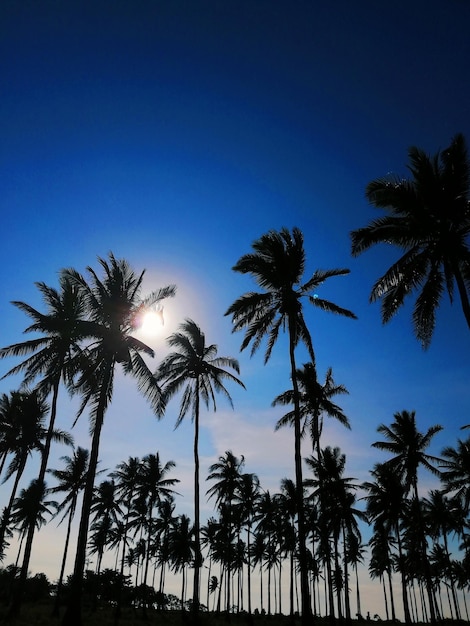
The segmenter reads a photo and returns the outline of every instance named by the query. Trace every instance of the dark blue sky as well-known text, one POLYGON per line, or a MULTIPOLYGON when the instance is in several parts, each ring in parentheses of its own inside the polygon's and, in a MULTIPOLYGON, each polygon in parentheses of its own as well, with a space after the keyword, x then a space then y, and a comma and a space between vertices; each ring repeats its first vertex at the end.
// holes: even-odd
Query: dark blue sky
MULTIPOLYGON (((447 146, 455 133, 463 132, 470 141, 470 36, 470 4, 469 0, 380 2, 371 0, 329 2, 269 0, 236 1, 21 2, 4 0, 0 6, 0 200, 3 236, 0 251, 1 345, 18 341, 27 322, 9 303, 16 298, 40 306, 33 281, 55 284, 57 272, 66 265, 82 270, 110 250, 149 272, 148 290, 175 281, 180 293, 169 307, 169 333, 187 316, 194 318, 224 353, 237 356, 241 337, 232 336, 224 310, 243 292, 253 287, 250 281, 231 272, 231 267, 256 238, 271 228, 299 226, 304 232, 309 272, 317 268, 350 267, 351 275, 326 285, 322 294, 357 313, 358 322, 307 312, 321 370, 332 365, 337 379, 351 390, 343 404, 354 428, 351 433, 332 427, 330 443, 342 446, 351 462, 349 474, 363 478, 381 454, 369 448, 380 422, 390 423, 395 411, 416 409, 422 429, 439 422, 446 426, 436 450, 460 436, 458 426, 469 422, 469 334, 458 305, 443 304, 433 345, 425 354, 413 338, 408 308, 384 329, 377 306, 367 304, 371 285, 396 257, 394 250, 373 250, 354 260, 350 255, 349 230, 365 225, 377 212, 364 201, 364 188, 371 179, 393 172, 406 174, 407 148, 416 144, 431 153, 447 146)), ((269 405, 275 395, 289 386, 287 360, 280 344, 268 369, 262 367, 262 356, 240 355, 246 393, 234 390, 235 414, 210 419, 203 444, 209 464, 228 445, 247 458, 247 468, 275 486, 290 469, 291 449, 285 451, 286 469, 279 468, 279 451, 248 448, 259 436, 252 430, 258 421, 266 438, 278 415, 269 405)), ((164 425, 133 415, 136 451, 122 452, 116 430, 109 434, 109 466, 130 454, 147 454, 149 427, 161 441, 164 425)), ((181 427, 174 460, 186 444, 190 460, 190 424, 181 427)), ((126 396, 108 421, 125 427, 126 396)), ((167 419, 169 431, 174 425, 175 403, 167 419)), ((288 431, 272 442, 291 441, 288 431)), ((0 391, 8 391, 13 383, 3 380, 0 391)), ((165 348, 161 337, 156 355, 165 348)))

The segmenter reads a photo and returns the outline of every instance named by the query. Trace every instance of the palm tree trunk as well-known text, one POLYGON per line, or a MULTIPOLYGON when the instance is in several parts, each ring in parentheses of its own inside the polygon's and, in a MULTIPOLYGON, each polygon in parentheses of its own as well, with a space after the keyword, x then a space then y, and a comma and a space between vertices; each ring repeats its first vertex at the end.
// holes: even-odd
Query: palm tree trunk
POLYGON ((195 512, 194 531, 194 548, 195 552, 194 565, 193 598, 192 610, 196 621, 199 612, 200 596, 200 571, 202 564, 202 555, 200 545, 200 514, 199 491, 199 457, 198 453, 199 431, 199 378, 196 379, 195 403, 194 426, 194 446, 193 450, 194 458, 194 508, 195 512))
POLYGON ((59 578, 57 585, 56 594, 54 605, 52 613, 52 617, 58 617, 59 613, 60 601, 60 597, 65 569, 69 543, 71 531, 71 527, 76 505, 76 497, 70 507, 64 550, 59 578))
POLYGON ((26 465, 27 457, 23 455, 16 473, 14 483, 10 497, 7 507, 3 510, 2 521, 0 531, 0 551, 2 551, 4 544, 5 535, 10 519, 11 512, 20 480, 26 465))
POLYGON ((68 603, 62 621, 62 626, 82 626, 81 602, 82 596, 82 580, 85 567, 90 513, 92 502, 94 485, 99 457, 100 436, 104 420, 104 416, 107 398, 107 392, 111 376, 112 366, 110 363, 105 378, 101 383, 101 392, 95 418, 89 464, 83 498, 76 553, 74 569, 70 587, 68 603))
POLYGON ((309 626, 311 619, 311 608, 308 578, 305 523, 303 496, 302 460, 301 453, 301 432, 299 394, 296 372, 295 351, 295 341, 294 343, 295 332, 292 321, 289 317, 289 345, 291 372, 294 396, 294 428, 295 462, 295 476, 296 484, 298 535, 299 563, 301 588, 302 622, 302 626, 309 626))
POLYGON ((404 561, 402 549, 400 531, 398 521, 395 526, 395 533, 397 538, 397 542, 399 562, 399 566, 401 578, 402 596, 403 607, 405 620, 406 624, 411 624, 411 618, 408 597, 406 578, 404 561))
MULTIPOLYGON (((19 580, 14 593, 8 613, 9 616, 17 615, 20 611, 22 598, 24 594, 24 587, 26 583, 28 572, 31 554, 34 535, 36 528, 35 518, 29 525, 27 535, 21 570, 19 580)), ((45 442, 41 457, 41 463, 38 478, 38 484, 44 484, 44 481, 47 467, 57 411, 57 403, 60 378, 62 367, 59 370, 59 375, 54 383, 49 424, 45 442)), ((38 502, 38 508, 40 503, 38 502)))

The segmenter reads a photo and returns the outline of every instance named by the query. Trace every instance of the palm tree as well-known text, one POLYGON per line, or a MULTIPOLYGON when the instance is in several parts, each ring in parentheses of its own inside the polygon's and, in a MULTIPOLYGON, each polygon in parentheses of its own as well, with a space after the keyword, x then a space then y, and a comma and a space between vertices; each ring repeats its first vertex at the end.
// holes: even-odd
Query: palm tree
MULTIPOLYGON (((304 422, 302 429, 302 434, 309 431, 312 442, 312 446, 318 457, 321 435, 323 428, 323 416, 335 418, 344 426, 350 430, 349 420, 341 408, 332 401, 333 396, 348 394, 349 392, 344 385, 336 384, 334 380, 332 368, 328 368, 323 385, 318 381, 315 364, 311 362, 296 370, 299 393, 299 405, 301 418, 304 422)), ((294 404, 293 390, 288 390, 274 398, 272 406, 294 404)), ((293 425, 295 416, 294 411, 291 410, 277 421, 276 430, 286 425, 293 425)))
POLYGON ((182 571, 181 609, 184 610, 186 583, 186 572, 187 568, 193 561, 195 557, 194 530, 190 525, 190 520, 188 516, 184 515, 180 515, 171 529, 169 533, 170 555, 170 559, 175 572, 182 571))
POLYGON ((66 493, 64 500, 57 507, 56 515, 62 512, 65 513, 59 523, 60 525, 67 516, 68 519, 65 544, 52 616, 58 616, 59 612, 60 599, 71 531, 71 526, 75 513, 79 494, 85 487, 87 471, 88 471, 89 451, 79 446, 74 452, 72 457, 62 455, 61 459, 65 464, 64 469, 52 469, 46 470, 59 482, 56 486, 49 488, 47 492, 54 493, 66 493))
MULTIPOLYGON (((15 474, 14 482, 9 501, 3 514, 0 530, 0 548, 2 548, 10 513, 20 480, 23 474, 29 456, 35 451, 43 452, 44 442, 48 436, 48 432, 44 425, 49 408, 43 396, 38 390, 32 391, 11 392, 9 398, 3 394, 1 404, 1 419, 4 424, 8 424, 8 433, 7 438, 9 449, 5 447, 5 452, 11 452, 13 457, 6 471, 3 483, 15 474), (16 440, 13 447, 13 436, 16 440)), ((69 434, 54 428, 51 433, 51 439, 61 443, 72 445, 73 441, 69 434)))
POLYGON ((161 363, 156 375, 163 388, 165 399, 170 398, 178 392, 184 389, 181 400, 179 413, 176 425, 178 427, 187 413, 191 411, 194 424, 194 508, 195 512, 194 523, 194 538, 195 552, 193 594, 193 612, 198 613, 200 600, 200 569, 202 565, 202 557, 200 545, 199 463, 199 437, 200 403, 202 399, 207 409, 210 405, 216 411, 215 392, 223 393, 232 406, 232 399, 224 384, 225 379, 244 387, 243 383, 232 373, 223 368, 229 368, 239 373, 238 361, 230 357, 217 356, 217 346, 213 344, 207 345, 204 334, 196 323, 190 319, 186 319, 179 331, 168 338, 168 344, 176 350, 170 353, 161 363))
POLYGON ((91 511, 93 517, 91 527, 93 534, 90 538, 92 548, 91 552, 98 554, 96 571, 99 575, 105 546, 108 544, 109 536, 112 527, 118 520, 122 512, 117 496, 116 486, 113 479, 102 481, 94 490, 91 511))
POLYGON ((418 489, 418 468, 422 465, 434 474, 439 476, 439 472, 433 464, 441 460, 425 452, 434 436, 443 428, 439 424, 429 428, 426 433, 422 434, 417 429, 415 412, 402 411, 394 414, 394 422, 389 426, 382 424, 377 429, 379 433, 386 437, 386 441, 373 442, 372 446, 391 453, 395 455, 385 463, 392 469, 396 471, 403 478, 405 489, 411 493, 416 508, 417 522, 419 526, 421 558, 424 569, 431 621, 435 624, 436 618, 435 606, 432 583, 426 549, 426 538, 424 526, 422 520, 418 489))
POLYGON ((247 540, 246 544, 247 566, 248 578, 247 582, 248 586, 248 615, 252 614, 251 574, 251 545, 252 525, 256 507, 259 500, 261 490, 258 476, 253 473, 243 473, 240 476, 234 496, 235 504, 240 510, 240 523, 246 526, 246 532, 247 540))
POLYGON ((386 216, 374 220, 365 227, 352 231, 352 253, 355 257, 377 243, 393 244, 402 250, 403 254, 374 284, 370 297, 371 302, 382 299, 382 322, 387 323, 403 304, 405 297, 420 289, 413 311, 413 320, 415 335, 425 348, 429 346, 435 325, 435 313, 445 289, 452 303, 455 280, 467 324, 470 328, 470 305, 468 292, 470 255, 469 243, 470 223, 470 163, 463 134, 456 134, 448 148, 431 157, 415 146, 409 149, 411 179, 390 176, 374 180, 366 187, 366 196, 370 203, 387 212, 386 216))
POLYGON ((457 447, 447 446, 442 450, 440 463, 441 471, 441 479, 444 485, 444 489, 445 493, 453 493, 461 500, 464 507, 467 512, 470 506, 470 438, 465 440, 457 439, 457 447))
POLYGON ((141 461, 138 457, 129 457, 127 461, 119 463, 114 471, 110 473, 110 478, 116 481, 116 492, 120 498, 125 509, 124 518, 124 533, 122 539, 122 552, 120 570, 121 577, 123 576, 125 563, 127 540, 127 536, 130 525, 130 519, 133 502, 137 494, 137 488, 140 479, 141 461))
POLYGON ((28 531, 29 526, 32 524, 39 529, 46 523, 45 515, 51 515, 51 508, 56 508, 57 504, 55 501, 45 499, 47 491, 44 482, 37 479, 33 479, 27 488, 21 490, 19 496, 15 499, 12 511, 12 521, 17 530, 20 532, 20 544, 18 554, 18 558, 21 551, 21 547, 28 531))
POLYGON ((452 533, 456 534, 461 530, 463 522, 462 510, 460 504, 460 500, 456 497, 452 499, 445 496, 442 491, 435 490, 431 490, 427 498, 422 499, 423 514, 429 534, 433 539, 438 540, 442 538, 442 546, 435 544, 434 547, 437 552, 439 548, 442 560, 448 566, 443 570, 439 570, 439 575, 441 574, 448 578, 448 585, 451 591, 456 617, 460 620, 460 613, 456 591, 455 581, 451 566, 451 557, 448 542, 448 536, 452 533))
MULTIPOLYGON (((235 530, 234 517, 234 507, 235 495, 241 481, 241 471, 244 465, 244 457, 237 458, 231 451, 226 451, 225 456, 220 456, 217 463, 212 464, 209 468, 209 474, 206 479, 218 481, 208 489, 207 494, 211 497, 215 496, 216 504, 224 518, 224 523, 227 529, 227 535, 230 539, 231 545, 232 534, 235 530)), ((230 611, 231 566, 232 546, 227 542, 227 551, 226 566, 227 570, 226 585, 226 603, 227 611, 230 611)))
POLYGON ((138 484, 138 497, 143 499, 146 504, 146 524, 147 530, 146 553, 146 557, 143 582, 147 586, 148 571, 151 553, 151 540, 155 531, 153 515, 155 507, 161 504, 164 499, 172 497, 175 492, 172 488, 176 483, 180 482, 179 479, 171 478, 167 477, 168 473, 176 466, 175 462, 171 460, 162 465, 158 451, 156 454, 149 454, 143 457, 140 469, 138 484))
MULTIPOLYGON (((38 480, 44 482, 55 425, 59 387, 62 380, 70 386, 77 358, 80 353, 80 341, 82 337, 82 321, 84 313, 84 304, 77 289, 66 277, 61 276, 59 291, 41 282, 36 283, 47 309, 46 314, 19 300, 12 303, 32 319, 32 324, 25 329, 24 333, 40 333, 40 337, 5 347, 0 350, 0 358, 30 355, 26 360, 9 370, 3 378, 13 374, 24 373, 23 388, 40 378, 37 388, 45 396, 52 392, 49 423, 42 452, 38 480)), ((22 593, 27 576, 33 540, 36 527, 33 522, 27 532, 24 555, 16 597, 10 610, 11 614, 19 611, 22 593)))
POLYGON ((403 517, 405 506, 406 491, 402 476, 398 473, 388 464, 376 464, 371 473, 374 480, 364 482, 362 486, 366 491, 364 498, 366 502, 366 510, 369 520, 373 522, 374 534, 370 542, 373 552, 374 564, 370 571, 374 571, 381 576, 385 570, 387 573, 390 592, 392 620, 395 620, 395 607, 393 595, 391 577, 392 545, 397 542, 399 570, 401 577, 403 608, 406 624, 412 623, 408 600, 400 526, 400 522, 403 517))
POLYGON ((281 330, 288 329, 290 369, 294 395, 294 415, 295 479, 299 505, 298 520, 298 531, 302 608, 302 618, 305 625, 309 621, 311 614, 305 535, 305 524, 302 497, 303 486, 302 479, 300 400, 296 372, 295 350, 300 341, 306 345, 311 361, 315 361, 312 341, 302 313, 301 299, 307 297, 311 304, 323 310, 355 318, 353 313, 319 297, 314 293, 328 278, 348 274, 348 269, 338 269, 323 271, 317 270, 307 282, 302 283, 306 260, 302 232, 294 227, 291 234, 286 227, 278 231, 270 231, 252 244, 253 251, 241 257, 232 270, 251 275, 263 291, 246 293, 236 300, 227 310, 226 315, 232 315, 233 331, 246 330, 241 346, 241 351, 251 344, 251 355, 255 353, 266 337, 267 343, 264 361, 266 365, 281 330))
POLYGON ((137 380, 139 389, 146 396, 157 416, 162 416, 164 404, 159 385, 142 356, 154 357, 154 351, 132 335, 142 311, 166 298, 175 295, 175 286, 169 286, 154 292, 144 299, 140 298, 144 272, 136 275, 126 261, 116 259, 111 252, 108 260, 97 258, 104 275, 101 279, 92 267, 87 267, 90 283, 74 269, 64 270, 64 274, 78 290, 84 302, 87 316, 87 332, 91 340, 86 352, 87 360, 74 387, 83 395, 79 415, 90 403, 92 439, 88 474, 83 498, 74 569, 68 603, 63 618, 64 626, 81 626, 81 597, 82 581, 85 564, 89 521, 95 477, 99 455, 100 437, 106 411, 112 399, 116 366, 120 365, 124 373, 132 376, 137 380))

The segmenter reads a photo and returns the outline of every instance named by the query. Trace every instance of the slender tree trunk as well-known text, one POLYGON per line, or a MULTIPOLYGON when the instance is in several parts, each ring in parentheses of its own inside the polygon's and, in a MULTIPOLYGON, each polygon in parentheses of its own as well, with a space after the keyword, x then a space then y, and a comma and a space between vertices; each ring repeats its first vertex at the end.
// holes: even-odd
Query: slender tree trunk
MULTIPOLYGON (((36 518, 30 524, 28 529, 20 576, 14 592, 8 612, 8 617, 12 617, 19 614, 30 562, 33 540, 36 527, 36 518)), ((38 484, 44 483, 47 466, 54 428, 57 411, 57 402, 60 379, 60 374, 54 383, 49 424, 43 451, 42 450, 40 470, 38 477, 38 484)), ((38 503, 38 512, 39 510, 39 501, 38 503)), ((62 368, 58 371, 61 372, 62 368)))
POLYGON ((389 569, 388 568, 387 572, 389 588, 390 602, 392 621, 396 623, 396 618, 395 605, 393 588, 391 570, 389 569))
POLYGON ((199 468, 199 456, 198 452, 199 432, 199 377, 196 381, 195 406, 194 423, 194 447, 193 451, 194 457, 194 507, 195 511, 194 532, 195 551, 194 566, 193 599, 192 607, 194 620, 198 622, 200 599, 200 571, 202 564, 202 556, 200 544, 200 527, 199 468))
MULTIPOLYGON (((4 546, 5 539, 5 535, 7 531, 8 525, 10 520, 11 512, 20 480, 26 465, 27 457, 23 456, 15 476, 14 484, 11 492, 9 501, 6 508, 4 509, 2 517, 2 521, 0 529, 0 553, 4 546)), ((10 604, 9 612, 13 606, 10 604)), ((15 615, 13 612, 11 616, 15 615)))
POLYGON ((66 610, 62 620, 62 626, 82 626, 81 602, 82 598, 82 582, 85 566, 90 512, 92 503, 94 485, 99 457, 100 436, 104 420, 104 416, 107 398, 107 392, 111 376, 111 363, 108 367, 107 377, 102 382, 100 398, 96 413, 92 439, 89 465, 83 498, 77 545, 75 562, 66 610))
POLYGON ((405 571, 404 561, 401 543, 401 539, 399 525, 400 524, 396 523, 395 532, 397 538, 397 542, 399 562, 399 566, 401 578, 402 598, 404 614, 406 624, 411 624, 412 620, 411 619, 409 604, 408 599, 407 584, 406 580, 405 571))
POLYGON ((293 386, 294 398, 294 419, 295 471, 297 508, 298 538, 299 562, 301 590, 302 622, 302 626, 310 626, 311 618, 311 606, 308 579, 307 552, 306 547, 305 517, 303 497, 302 459, 301 454, 301 426, 299 396, 299 392, 296 373, 295 350, 295 345, 294 341, 295 333, 292 320, 289 317, 289 343, 291 374, 293 386))
POLYGON ((71 531, 71 527, 74 514, 76 506, 76 496, 71 504, 68 519, 66 537, 63 556, 62 560, 60 573, 56 591, 56 594, 52 613, 52 617, 58 617, 59 613, 60 599, 67 556, 70 537, 71 531))

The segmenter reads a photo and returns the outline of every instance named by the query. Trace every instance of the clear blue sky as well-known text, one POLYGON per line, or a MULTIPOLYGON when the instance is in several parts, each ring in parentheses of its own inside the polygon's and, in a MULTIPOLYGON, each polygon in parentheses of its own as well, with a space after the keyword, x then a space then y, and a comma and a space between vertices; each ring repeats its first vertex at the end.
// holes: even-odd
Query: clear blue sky
MULTIPOLYGON (((299 226, 304 233, 309 273, 318 268, 349 267, 351 275, 331 280, 320 294, 357 313, 359 321, 345 320, 316 311, 306 312, 317 354, 320 376, 331 364, 337 380, 351 391, 341 402, 352 424, 351 432, 329 424, 324 444, 339 445, 347 455, 347 475, 362 479, 383 454, 371 448, 379 423, 391 423, 394 411, 415 410, 421 430, 439 422, 446 427, 436 438, 435 452, 457 441, 460 426, 469 422, 469 333, 458 305, 442 304, 431 349, 424 353, 412 336, 409 307, 383 328, 378 305, 367 304, 371 284, 396 257, 396 251, 377 248, 354 260, 350 254, 349 231, 366 224, 377 213, 363 198, 369 180, 392 172, 406 174, 407 148, 416 144, 431 153, 447 146, 458 131, 470 139, 469 37, 470 1, 406 0, 386 3, 369 0, 322 3, 306 0, 46 2, 4 0, 0 7, 0 200, 3 236, 0 251, 0 344, 19 342, 28 320, 8 303, 20 299, 40 308, 34 280, 56 285, 57 272, 65 266, 82 270, 112 250, 117 257, 126 257, 136 270, 147 269, 147 290, 176 282, 179 294, 167 307, 164 334, 148 339, 157 352, 155 367, 165 350, 165 332, 173 332, 186 316, 194 319, 224 355, 239 356, 246 392, 233 388, 234 412, 220 399, 218 414, 203 416, 203 470, 227 449, 246 457, 246 471, 257 471, 264 487, 276 490, 282 477, 293 476, 292 432, 272 433, 281 410, 269 407, 274 396, 289 387, 287 353, 282 340, 265 368, 261 355, 238 354, 242 337, 231 334, 230 320, 222 315, 234 299, 254 286, 249 279, 232 273, 231 267, 261 234, 272 228, 299 226)), ((163 460, 175 459, 181 480, 192 473, 190 422, 173 434, 177 403, 171 404, 163 421, 158 423, 126 379, 118 390, 103 433, 103 468, 128 458, 160 450, 163 460)), ((48 556, 35 551, 32 564, 56 577, 48 556)), ((60 426, 70 428, 74 412, 64 397, 60 426)), ((75 434, 76 442, 88 446, 86 415, 75 434)), ((190 482, 177 508, 192 513, 190 482)), ((0 393, 15 388, 13 379, 0 382, 0 393)), ((4 362, 2 373, 15 363, 4 362)))

